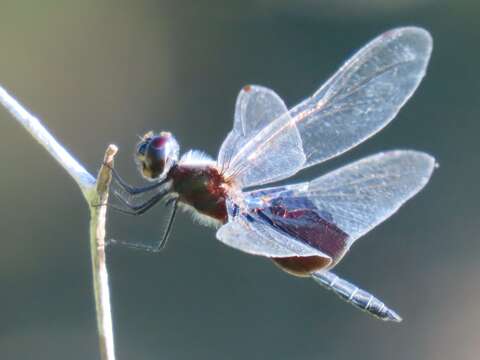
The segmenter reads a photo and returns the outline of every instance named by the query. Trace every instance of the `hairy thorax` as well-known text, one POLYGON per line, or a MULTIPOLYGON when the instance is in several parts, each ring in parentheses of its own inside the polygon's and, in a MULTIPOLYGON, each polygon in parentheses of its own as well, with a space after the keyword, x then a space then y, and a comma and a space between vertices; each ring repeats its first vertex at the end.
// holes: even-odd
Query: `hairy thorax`
POLYGON ((178 194, 180 203, 188 208, 190 207, 201 215, 196 218, 203 222, 207 222, 211 221, 215 224, 220 225, 226 223, 228 219, 226 204, 226 182, 221 174, 215 166, 207 165, 195 165, 179 164, 172 169, 169 175, 172 180, 172 190, 178 194), (211 219, 202 218, 201 214, 211 219))

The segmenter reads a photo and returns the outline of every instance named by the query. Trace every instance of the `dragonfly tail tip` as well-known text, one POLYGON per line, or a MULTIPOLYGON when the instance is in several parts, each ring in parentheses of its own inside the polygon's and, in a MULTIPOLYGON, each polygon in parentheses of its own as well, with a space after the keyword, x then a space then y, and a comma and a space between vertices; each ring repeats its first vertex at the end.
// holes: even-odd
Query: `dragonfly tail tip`
POLYGON ((397 322, 398 323, 403 321, 402 317, 400 316, 394 311, 390 309, 388 309, 388 310, 384 319, 384 320, 389 321, 397 322))

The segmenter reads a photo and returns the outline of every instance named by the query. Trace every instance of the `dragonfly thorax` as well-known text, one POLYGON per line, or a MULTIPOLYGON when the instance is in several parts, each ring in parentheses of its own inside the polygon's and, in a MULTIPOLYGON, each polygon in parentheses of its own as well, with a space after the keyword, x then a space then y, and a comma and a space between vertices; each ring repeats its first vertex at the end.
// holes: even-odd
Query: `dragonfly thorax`
POLYGON ((167 175, 167 177, 171 184, 171 191, 177 194, 179 203, 185 209, 190 211, 196 220, 203 224, 208 225, 218 226, 225 223, 228 217, 226 206, 226 200, 229 195, 232 184, 225 179, 220 169, 217 168, 216 162, 201 152, 197 151, 189 151, 181 157, 180 161, 173 166, 167 175))

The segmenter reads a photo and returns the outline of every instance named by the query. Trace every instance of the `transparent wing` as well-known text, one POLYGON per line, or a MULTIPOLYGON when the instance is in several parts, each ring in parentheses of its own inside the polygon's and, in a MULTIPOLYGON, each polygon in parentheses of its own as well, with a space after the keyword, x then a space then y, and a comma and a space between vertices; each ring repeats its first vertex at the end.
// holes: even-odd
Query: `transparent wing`
POLYGON ((228 165, 229 160, 237 153, 246 142, 271 122, 288 111, 287 107, 281 98, 272 90, 265 87, 254 85, 246 85, 240 92, 236 101, 233 128, 224 141, 219 152, 218 159, 219 164, 228 165))
POLYGON ((234 126, 221 146, 218 157, 218 164, 221 169, 233 169, 228 175, 233 176, 236 172, 243 172, 242 177, 237 179, 240 184, 248 184, 257 179, 261 179, 260 183, 272 182, 292 175, 299 171, 305 161, 299 133, 295 127, 287 129, 277 137, 275 143, 271 145, 273 150, 290 149, 288 158, 279 159, 269 166, 270 162, 268 158, 259 155, 254 162, 237 163, 233 164, 231 162, 246 143, 270 124, 273 120, 277 119, 278 123, 277 127, 282 126, 291 120, 287 107, 280 97, 273 91, 264 87, 254 85, 244 86, 237 97, 234 120, 234 126), (248 165, 248 171, 240 170, 248 165), (235 164, 235 170, 231 166, 235 164))
POLYGON ((312 96, 290 110, 288 115, 280 116, 248 140, 229 162, 228 168, 225 174, 235 176, 243 186, 252 186, 271 182, 267 172, 250 172, 266 166, 269 170, 287 164, 292 159, 292 169, 296 170, 319 163, 344 152, 376 133, 391 121, 418 86, 425 73, 432 47, 432 39, 427 31, 414 27, 406 27, 393 30, 385 33, 376 38, 359 51, 348 61, 312 96), (295 138, 295 147, 289 147, 286 138, 288 133, 295 137, 297 130, 301 139, 301 143, 295 138), (305 160, 300 167, 301 156, 297 153, 301 147, 305 160))
POLYGON ((216 234, 217 239, 229 246, 250 254, 271 257, 311 256, 319 256, 330 260, 330 257, 319 250, 272 229, 267 225, 249 216, 238 215, 218 230, 216 234))
MULTIPOLYGON (((283 191, 274 193, 277 198, 288 199, 307 199, 314 204, 317 212, 324 218, 347 234, 348 238, 345 244, 345 249, 338 249, 338 254, 331 254, 334 259, 337 255, 341 257, 356 240, 396 212, 399 207, 421 190, 427 183, 435 166, 435 159, 427 154, 415 151, 392 151, 373 155, 355 162, 322 176, 311 182, 285 186, 283 191)), ((246 193, 246 196, 256 197, 277 189, 273 188, 246 193)))

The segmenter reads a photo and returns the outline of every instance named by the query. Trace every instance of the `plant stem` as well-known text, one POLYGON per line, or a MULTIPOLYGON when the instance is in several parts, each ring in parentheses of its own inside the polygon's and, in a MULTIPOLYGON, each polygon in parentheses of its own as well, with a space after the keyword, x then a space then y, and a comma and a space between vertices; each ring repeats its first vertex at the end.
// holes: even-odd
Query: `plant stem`
POLYGON ((113 165, 113 159, 118 149, 115 145, 111 145, 107 148, 103 164, 108 164, 109 166, 102 165, 96 181, 94 177, 59 143, 34 115, 28 111, 14 98, 10 95, 0 85, 0 102, 13 116, 57 161, 69 174, 76 181, 89 205, 90 213, 90 243, 93 279, 100 352, 101 360, 115 360, 114 341, 110 301, 108 277, 105 252, 105 231, 108 191, 111 175, 110 170, 113 165), (106 204, 101 206, 98 204, 106 204))
POLYGON ((108 197, 108 187, 111 180, 111 173, 110 169, 113 165, 113 159, 118 149, 115 145, 110 145, 106 151, 103 164, 107 164, 108 166, 102 165, 97 178, 97 184, 96 188, 98 198, 96 204, 105 204, 105 206, 90 206, 91 217, 90 224, 90 244, 92 265, 93 281, 94 286, 97 321, 101 359, 113 360, 115 358, 114 351, 114 346, 109 289, 108 275, 106 263, 105 248, 105 234, 106 216, 108 197))

